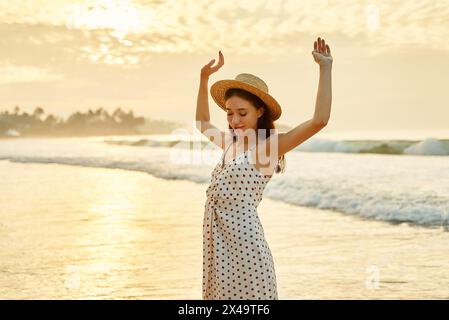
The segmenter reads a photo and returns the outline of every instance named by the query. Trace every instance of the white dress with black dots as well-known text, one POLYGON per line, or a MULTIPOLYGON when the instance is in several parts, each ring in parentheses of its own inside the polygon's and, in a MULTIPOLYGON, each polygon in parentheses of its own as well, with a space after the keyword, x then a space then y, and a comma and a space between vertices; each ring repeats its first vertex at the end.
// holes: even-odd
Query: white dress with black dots
POLYGON ((272 254, 264 235, 264 231, 258 216, 257 209, 258 205, 262 199, 262 192, 272 176, 266 176, 259 172, 252 163, 250 149, 240 154, 228 163, 224 165, 224 158, 229 146, 223 154, 222 158, 212 172, 212 178, 211 183, 206 192, 207 198, 203 223, 203 273, 202 294, 204 300, 241 299, 278 299, 275 270, 272 254))

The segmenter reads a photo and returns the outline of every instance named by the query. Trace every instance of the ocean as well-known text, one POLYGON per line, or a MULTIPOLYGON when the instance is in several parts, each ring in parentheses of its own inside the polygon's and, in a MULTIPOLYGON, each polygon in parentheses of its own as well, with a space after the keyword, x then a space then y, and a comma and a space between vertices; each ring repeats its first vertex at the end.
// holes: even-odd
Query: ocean
MULTIPOLYGON (((316 139, 312 138, 287 154, 286 173, 275 174, 265 190, 264 197, 294 205, 326 209, 363 218, 394 223, 406 222, 430 227, 449 225, 449 139, 399 140, 356 140, 316 139), (394 149, 401 153, 387 153, 394 149)), ((166 180, 184 180, 200 183, 210 183, 210 173, 223 151, 206 141, 199 140, 192 136, 155 135, 151 136, 134 136, 71 138, 24 138, 0 140, 0 160, 24 163, 54 163, 75 166, 122 169, 147 173, 166 180)))
MULTIPOLYGON (((181 137, 159 135, 77 138, 21 138, 0 140, 0 299, 201 299, 202 267, 202 225, 207 188, 211 171, 222 152, 208 143, 192 143, 181 137)), ((285 174, 276 174, 268 184, 258 211, 274 259, 280 299, 449 299, 449 261, 447 254, 449 239, 447 220, 449 192, 449 157, 442 155, 379 154, 323 150, 321 147, 313 151, 296 149, 286 155, 287 165, 285 174)), ((310 141, 321 146, 323 141, 310 141)))

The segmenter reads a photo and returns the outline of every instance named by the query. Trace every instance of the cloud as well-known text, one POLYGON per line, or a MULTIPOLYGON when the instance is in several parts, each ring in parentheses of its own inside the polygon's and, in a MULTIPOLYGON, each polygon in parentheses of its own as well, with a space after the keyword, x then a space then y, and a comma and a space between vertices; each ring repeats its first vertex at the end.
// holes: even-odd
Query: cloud
POLYGON ((73 49, 79 59, 93 63, 131 65, 144 64, 150 54, 169 53, 197 53, 214 52, 220 48, 227 52, 246 54, 259 54, 268 56, 302 52, 310 47, 309 42, 319 35, 324 35, 331 41, 334 34, 353 40, 352 45, 374 54, 384 51, 420 46, 449 51, 449 44, 446 40, 449 36, 449 1, 418 0, 405 2, 397 0, 364 2, 343 0, 337 1, 303 2, 292 0, 277 1, 271 0, 234 1, 188 0, 164 1, 119 1, 113 0, 83 1, 49 0, 0 2, 0 18, 3 23, 30 29, 29 36, 22 37, 20 41, 44 45, 66 46, 73 49))
POLYGON ((0 64, 0 85, 14 84, 18 83, 39 82, 49 82, 61 80, 64 78, 62 74, 53 74, 48 70, 31 66, 19 66, 8 63, 0 64))

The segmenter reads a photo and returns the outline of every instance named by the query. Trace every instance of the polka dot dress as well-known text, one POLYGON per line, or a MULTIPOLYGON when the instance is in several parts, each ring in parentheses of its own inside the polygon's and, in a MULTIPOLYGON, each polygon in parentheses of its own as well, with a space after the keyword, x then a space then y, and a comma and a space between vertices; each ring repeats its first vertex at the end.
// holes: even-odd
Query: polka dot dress
POLYGON ((264 231, 258 216, 257 209, 258 205, 262 199, 263 190, 271 177, 263 175, 255 167, 252 161, 248 161, 251 156, 250 149, 240 154, 228 163, 224 165, 224 157, 229 146, 224 153, 222 158, 212 172, 212 181, 206 192, 207 198, 203 223, 203 273, 202 294, 204 300, 243 299, 278 299, 276 280, 273 258, 271 252, 264 235, 264 231))

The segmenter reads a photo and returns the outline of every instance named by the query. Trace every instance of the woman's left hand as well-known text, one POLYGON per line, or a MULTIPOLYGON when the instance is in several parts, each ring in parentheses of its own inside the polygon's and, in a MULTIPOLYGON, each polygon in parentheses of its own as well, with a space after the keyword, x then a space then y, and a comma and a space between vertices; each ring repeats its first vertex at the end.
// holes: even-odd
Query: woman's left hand
POLYGON ((319 37, 318 37, 317 41, 314 42, 314 49, 312 52, 315 62, 317 62, 320 66, 327 65, 332 65, 333 61, 329 45, 326 44, 324 40, 319 37))

